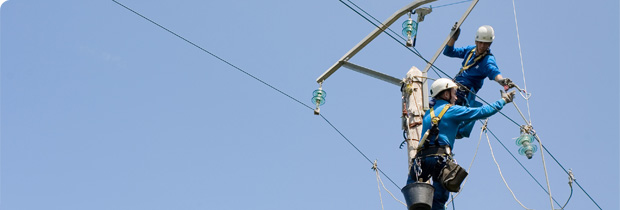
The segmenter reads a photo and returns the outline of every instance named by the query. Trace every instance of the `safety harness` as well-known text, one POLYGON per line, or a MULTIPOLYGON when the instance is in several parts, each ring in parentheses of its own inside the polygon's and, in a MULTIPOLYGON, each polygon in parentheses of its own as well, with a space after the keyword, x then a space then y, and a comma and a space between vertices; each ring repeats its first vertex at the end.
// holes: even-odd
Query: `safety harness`
POLYGON ((431 124, 431 128, 426 131, 423 136, 419 143, 417 150, 421 151, 428 142, 427 141, 428 137, 432 135, 432 136, 436 137, 434 139, 434 145, 439 146, 438 138, 439 130, 438 126, 440 121, 443 116, 451 106, 451 104, 446 104, 441 111, 438 116, 435 116, 434 108, 430 108, 431 124))
POLYGON ((458 192, 462 183, 469 173, 455 162, 452 156, 449 146, 443 147, 439 146, 438 138, 439 130, 438 126, 440 121, 443 116, 452 105, 447 103, 437 117, 432 107, 430 112, 432 127, 426 131, 419 144, 418 148, 418 152, 414 161, 416 168, 415 170, 417 179, 421 181, 427 180, 432 176, 436 176, 429 173, 426 179, 420 177, 422 174, 421 158, 431 156, 440 156, 444 157, 445 164, 440 170, 437 176, 438 181, 444 188, 450 192, 458 192), (435 144, 433 148, 430 144, 427 149, 423 146, 428 143, 427 139, 429 135, 434 135, 435 144))
POLYGON ((488 50, 481 54, 476 56, 471 64, 467 64, 473 55, 476 49, 477 48, 473 48, 468 54, 468 56, 465 63, 457 75, 457 76, 461 74, 465 71, 469 69, 471 67, 478 64, 481 59, 490 54, 488 50))
MULTIPOLYGON (((476 56, 470 64, 468 64, 476 49, 475 47, 470 51, 469 50, 468 55, 466 61, 465 59, 465 63, 455 77, 455 78, 459 76, 465 71, 472 67, 473 66, 477 65, 482 59, 488 55, 492 55, 489 50, 487 50, 483 53, 481 54, 476 56)), ((469 106, 469 103, 466 98, 467 98, 468 92, 472 91, 477 92, 477 90, 473 90, 473 87, 470 91, 470 87, 467 87, 459 83, 456 83, 460 85, 459 86, 457 94, 459 96, 456 103, 457 104, 464 106, 469 106)))

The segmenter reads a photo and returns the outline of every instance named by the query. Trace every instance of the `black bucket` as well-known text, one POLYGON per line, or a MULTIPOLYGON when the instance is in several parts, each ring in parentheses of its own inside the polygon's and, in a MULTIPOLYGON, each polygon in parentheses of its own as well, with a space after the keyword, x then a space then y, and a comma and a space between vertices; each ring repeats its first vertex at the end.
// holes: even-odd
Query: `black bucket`
POLYGON ((422 182, 416 182, 411 184, 406 185, 401 191, 404 196, 409 210, 430 210, 432 205, 434 192, 434 187, 430 184, 422 182))

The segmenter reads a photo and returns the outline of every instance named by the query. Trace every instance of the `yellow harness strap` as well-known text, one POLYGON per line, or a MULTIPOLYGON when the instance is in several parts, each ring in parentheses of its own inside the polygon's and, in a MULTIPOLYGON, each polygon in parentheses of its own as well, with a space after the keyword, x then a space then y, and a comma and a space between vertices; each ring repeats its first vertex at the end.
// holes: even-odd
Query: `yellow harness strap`
POLYGON ((434 111, 434 110, 432 107, 430 111, 431 119, 432 124, 436 125, 438 124, 440 119, 442 118, 446 111, 450 108, 451 104, 446 104, 443 108, 439 115, 436 118, 434 111))
MULTIPOLYGON (((432 108, 430 109, 431 123, 434 125, 438 125, 439 122, 443 116, 452 105, 450 104, 446 104, 441 111, 438 116, 435 116, 434 109, 432 108)), ((428 137, 429 131, 431 129, 428 129, 424 134, 420 141, 416 150, 418 150, 422 149, 424 144, 426 141, 428 137)))
POLYGON ((474 51, 477 49, 475 48, 469 52, 469 56, 467 57, 465 65, 462 67, 459 73, 461 73, 466 70, 468 69, 475 64, 487 54, 486 52, 480 55, 475 57, 472 63, 468 64, 467 63, 471 58, 474 53, 474 51))

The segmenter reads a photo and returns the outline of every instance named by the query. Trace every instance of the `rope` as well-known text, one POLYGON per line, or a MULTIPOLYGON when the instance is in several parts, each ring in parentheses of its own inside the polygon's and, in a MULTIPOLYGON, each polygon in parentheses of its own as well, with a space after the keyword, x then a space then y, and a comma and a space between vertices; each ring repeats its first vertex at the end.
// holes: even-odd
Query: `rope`
POLYGON ((454 199, 454 197, 451 192, 452 200, 451 201, 453 209, 454 210, 455 210, 454 199))
MULTIPOLYGON (((447 77, 453 80, 455 79, 449 75, 433 64, 432 64, 426 59, 414 48, 412 49, 408 47, 391 34, 384 30, 381 32, 383 32, 389 36, 408 50, 416 55, 428 64, 431 64, 431 69, 439 76, 437 77, 441 77, 437 71, 437 70, 443 74, 447 77)), ((353 8, 342 0, 338 0, 359 15, 373 25, 378 28, 382 28, 376 23, 375 23, 355 9, 353 8)), ((521 125, 519 124, 511 118, 504 114, 504 113, 500 111, 498 112, 516 125, 520 127, 521 125)), ((376 21, 379 22, 378 20, 361 8, 349 0, 347 0, 361 10, 366 14, 367 14, 376 21)), ((479 99, 488 105, 490 104, 476 94, 470 91, 473 94, 479 99)), ((402 39, 403 39, 400 35, 396 35, 398 36, 402 39)), ((392 32, 396 34, 396 33, 392 31, 392 32)), ((528 111, 529 113, 529 109, 528 107, 528 111)))
MULTIPOLYGON (((441 77, 437 71, 437 70, 443 74, 447 77, 453 80, 455 79, 449 75, 433 64, 432 64, 419 53, 415 48, 413 49, 407 47, 405 43, 403 43, 391 34, 385 31, 382 31, 400 44, 411 52, 418 56, 420 58, 427 63, 431 65, 431 69, 439 76, 437 77, 441 77)), ((381 27, 363 15, 358 11, 353 8, 342 0, 338 0, 342 3, 373 25, 378 28, 382 28, 381 27)), ((515 121, 511 118, 504 114, 504 113, 500 111, 498 112, 516 125, 520 127, 520 125, 515 121)), ((489 103, 477 95, 472 92, 475 96, 488 105, 489 103)), ((359 9, 363 11, 361 8, 359 9)))
POLYGON ((378 169, 377 162, 375 159, 372 169, 375 171, 378 183, 379 193, 380 198, 382 207, 383 210, 383 204, 381 196, 381 190, 379 186, 380 183, 386 191, 392 196, 392 198, 399 202, 405 206, 407 206, 405 203, 397 199, 385 186, 381 179, 377 169, 378 169))
MULTIPOLYGON (((578 182, 579 181, 575 180, 574 181, 577 185, 588 197, 600 210, 602 210, 602 209, 599 205, 589 194, 578 182)), ((570 174, 571 176, 572 172, 570 172, 565 169, 562 164, 560 164, 558 160, 548 151, 546 147, 542 146, 541 146, 552 158, 569 176, 570 174)), ((539 139, 538 135, 535 135, 536 138, 539 139)), ((534 133, 536 133, 535 130, 534 133)), ((556 203, 557 205, 557 202, 556 203)))
MULTIPOLYGON (((469 175, 472 166, 479 150, 480 142, 481 144, 482 134, 486 129, 488 121, 488 118, 487 118, 484 123, 481 129, 479 140, 477 144, 475 152, 473 157, 467 170, 467 171, 469 175)), ((467 182, 469 176, 466 176, 464 180, 461 187, 461 190, 454 195, 451 200, 446 203, 448 203, 452 202, 453 203, 455 198, 458 197, 463 190, 466 182, 467 182)))
MULTIPOLYGON (((384 210, 384 208, 382 198, 380 184, 380 178, 377 170, 375 170, 377 180, 377 184, 379 195, 381 205, 381 209, 384 210)), ((375 162, 375 166, 374 164, 373 169, 375 169, 376 165, 376 159, 375 162)))
MULTIPOLYGON (((514 155, 499 139, 487 126, 487 130, 500 144, 513 158, 530 176, 541 188, 545 193, 549 194, 549 193, 542 185, 530 172, 514 155)), ((555 203, 559 205, 561 205, 555 200, 554 198, 555 203)))
MULTIPOLYGON (((161 25, 148 18, 126 6, 115 0, 112 1, 128 10, 137 15, 154 24, 181 39, 203 51, 234 68, 249 76, 265 85, 282 94, 294 101, 312 110, 315 109, 297 99, 291 96, 253 75, 247 72, 218 56, 197 45, 183 37, 161 25)), ((352 146, 367 160, 372 164, 372 161, 360 150, 343 134, 326 118, 321 114, 320 116, 335 130, 352 146)), ((388 176, 379 168, 376 169, 380 172, 398 188, 401 188, 388 176)))
POLYGON ((506 181, 503 175, 500 167, 494 155, 494 153, 488 135, 485 131, 485 135, 487 138, 488 143, 491 153, 492 157, 498 169, 500 175, 503 181, 510 192, 515 200, 521 205, 524 209, 529 210, 529 208, 525 207, 516 197, 514 193, 509 186, 506 181))
MULTIPOLYGON (((267 86, 284 95, 296 102, 312 110, 313 108, 306 104, 289 95, 269 84, 236 66, 231 63, 208 51, 170 30, 144 16, 128 7, 115 0, 112 1, 137 15, 154 24, 170 33, 192 45, 236 69, 262 83, 267 86)), ((352 146, 365 158, 371 163, 370 159, 353 144, 353 143, 322 115, 319 115, 335 130, 352 146)), ((515 159, 542 188, 542 186, 531 174, 501 142, 490 130, 487 131, 494 135, 497 140, 515 159)), ((387 34, 413 53, 418 56, 427 63, 431 63, 419 54, 415 48, 413 50, 397 40, 395 37, 387 34)), ((575 182, 579 188, 583 191, 598 208, 602 210, 602 209, 598 204, 580 184, 575 179, 575 182)), ((546 147, 541 146, 566 173, 568 173, 562 164, 554 157, 552 153, 548 151, 546 147)), ((379 168, 376 168, 394 184, 397 188, 401 188, 397 184, 379 168)), ((430 64, 433 70, 438 70, 451 79, 451 77, 433 64, 430 64)), ((378 27, 377 25, 373 23, 358 12, 340 0, 344 4, 373 24, 378 27)), ((516 122, 501 112, 500 113, 513 122, 516 123, 516 122)), ((476 95, 480 99, 487 104, 490 104, 482 99, 476 95)), ((544 188, 542 189, 548 193, 544 188)))
MULTIPOLYGON (((505 146, 490 130, 488 130, 505 149, 521 166, 537 183, 548 195, 549 193, 538 181, 521 163, 505 146)), ((421 55, 415 48, 411 49, 392 35, 385 31, 382 31, 385 33, 404 47, 419 57, 428 64, 431 63, 421 55)), ((369 19, 353 8, 341 0, 339 1, 376 27, 381 27, 369 19)), ((602 209, 598 204, 580 184, 575 180, 575 182, 577 185, 589 198, 598 208, 602 210, 602 209)), ((438 70, 447 77, 451 79, 455 79, 449 75, 433 64, 431 64, 431 69, 440 77, 441 77, 437 71, 438 70)), ((552 153, 548 151, 546 147, 542 147, 566 173, 568 173, 561 163, 554 157, 552 153)), ((503 112, 499 111, 499 113, 515 124, 520 127, 518 123, 511 118, 504 114, 503 112)), ((376 18, 369 14, 349 0, 347 0, 363 11, 371 17, 376 21, 379 22, 376 18)), ((483 102, 488 105, 489 103, 476 94, 473 94, 483 102)), ((528 99, 528 115, 530 114, 529 103, 528 99)), ((554 200, 556 204, 560 205, 555 199, 554 200)), ((396 32, 391 31, 399 36, 396 32)), ((529 99, 529 97, 525 97, 523 98, 529 99)), ((520 47, 520 40, 519 42, 519 49, 520 47)), ((525 84, 525 88, 527 89, 526 84, 525 84)), ((525 83, 525 78, 523 82, 525 83)), ((516 15, 516 8, 515 13, 516 15)), ((518 30, 518 24, 517 27, 518 30)), ((522 66, 523 69, 523 63, 522 66)), ((531 125, 531 119, 530 122, 531 125)))
MULTIPOLYGON (((551 191, 548 175, 545 158, 543 149, 541 151, 542 161, 545 174, 546 181, 547 183, 547 187, 548 189, 550 202, 551 206, 551 210, 554 210, 554 208, 551 191)), ((542 141, 538 138, 536 137, 542 149, 543 146, 542 141)), ((535 135, 533 136, 538 136, 534 133, 535 135)))
MULTIPOLYGON (((528 121, 523 114, 519 108, 516 104, 517 103, 512 103, 515 107, 524 120, 526 124, 531 126, 530 122, 528 122, 528 121)), ((529 112, 529 109, 528 110, 529 112)))
MULTIPOLYGON (((538 181, 509 150, 505 146, 491 131, 487 129, 496 139, 504 148, 521 166, 537 183, 548 195, 549 193, 538 181)), ((411 49, 392 35, 385 31, 382 31, 400 44, 411 52, 419 57, 428 64, 431 63, 421 55, 415 48, 411 49)), ((376 27, 381 27, 369 19, 353 8, 341 0, 339 1, 366 20, 372 24, 376 27)), ((598 204, 580 184, 575 179, 575 182, 579 188, 583 191, 598 208, 602 210, 602 209, 598 204)), ((441 72, 442 74, 451 79, 455 79, 433 64, 431 64, 431 69, 440 77, 441 77, 437 71, 441 72)), ((552 153, 548 151, 546 147, 542 147, 566 173, 568 173, 561 163, 554 157, 552 153)), ((499 111, 499 113, 515 124, 520 127, 518 123, 511 118, 504 114, 503 112, 499 111)), ((371 17, 376 21, 379 22, 376 18, 373 17, 362 9, 349 0, 347 0, 363 11, 371 17)), ((480 100, 488 105, 489 103, 476 94, 473 94, 480 100)), ((529 99, 528 102, 528 115, 531 115, 529 107, 529 99)), ((515 23, 516 21, 516 9, 514 9, 515 17, 515 23)), ((520 45, 520 37, 518 37, 519 41, 519 50, 521 49, 520 45)), ((524 78, 524 86, 526 90, 527 88, 524 78)), ((524 69, 522 71, 525 79, 524 69)), ((554 198, 556 204, 560 205, 554 198)), ((527 100, 530 97, 523 97, 527 100)), ((520 50, 521 58, 522 56, 521 50, 520 50)), ((513 8, 514 6, 514 0, 513 1, 513 8)), ((523 69, 523 63, 522 65, 522 69, 523 69)), ((396 33, 392 31, 393 33, 398 34, 396 33)), ((518 23, 517 26, 518 31, 518 23)), ((530 122, 531 125, 531 119, 530 122)))
MULTIPOLYGON (((515 18, 515 23, 517 35, 519 51, 520 55, 520 59, 522 71, 524 85, 524 89, 527 95, 527 87, 525 74, 523 60, 521 45, 520 40, 519 29, 517 19, 516 9, 514 0, 512 0, 514 16, 515 18)), ((531 116, 529 102, 529 98, 531 97, 526 97, 520 90, 519 92, 521 95, 526 101, 528 112, 528 116, 530 120, 529 123, 530 126, 531 124, 531 116)))

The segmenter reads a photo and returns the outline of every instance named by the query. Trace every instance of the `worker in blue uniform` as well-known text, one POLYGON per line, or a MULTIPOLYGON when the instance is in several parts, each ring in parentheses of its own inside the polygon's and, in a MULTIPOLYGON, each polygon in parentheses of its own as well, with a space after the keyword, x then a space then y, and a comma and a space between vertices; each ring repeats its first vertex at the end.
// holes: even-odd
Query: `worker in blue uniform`
MULTIPOLYGON (((502 77, 501 73, 496 63, 494 55, 491 52, 490 47, 495 38, 493 28, 488 25, 484 25, 478 28, 475 39, 475 45, 472 45, 460 48, 455 48, 454 45, 460 34, 460 27, 455 30, 444 49, 443 54, 449 57, 455 57, 464 59, 458 74, 455 76, 455 80, 459 86, 457 93, 457 99, 456 104, 463 106, 474 107, 478 107, 482 105, 480 102, 475 101, 475 94, 482 88, 485 78, 496 81, 503 86, 506 91, 515 86, 509 78, 502 77)), ((469 137, 474 125, 473 121, 463 123, 457 134, 457 138, 469 137)))
POLYGON ((454 147, 455 138, 457 134, 458 127, 460 123, 467 121, 482 119, 492 116, 501 110, 505 104, 512 102, 515 94, 514 90, 509 93, 502 92, 502 98, 490 104, 475 108, 457 105, 454 104, 457 100, 457 84, 451 80, 446 78, 441 78, 432 83, 431 88, 431 96, 436 100, 434 106, 424 114, 422 132, 424 135, 420 141, 420 146, 414 159, 414 163, 409 173, 407 184, 411 184, 417 181, 427 181, 432 177, 434 190, 432 210, 443 210, 447 201, 449 196, 449 192, 442 183, 439 176, 447 161, 453 161, 451 151, 454 147))

